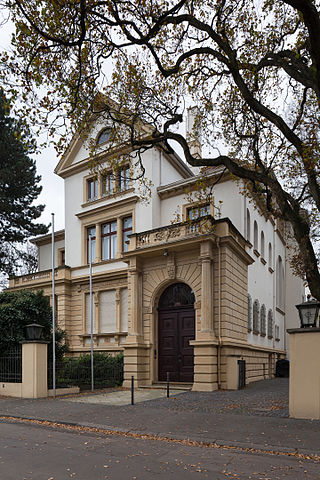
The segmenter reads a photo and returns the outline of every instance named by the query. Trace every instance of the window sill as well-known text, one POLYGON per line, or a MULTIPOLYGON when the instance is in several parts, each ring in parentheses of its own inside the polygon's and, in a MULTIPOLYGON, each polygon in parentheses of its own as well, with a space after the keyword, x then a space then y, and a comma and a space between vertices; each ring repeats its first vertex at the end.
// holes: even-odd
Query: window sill
POLYGON ((266 265, 267 262, 266 261, 262 256, 260 259, 260 260, 263 265, 266 265))
POLYGON ((134 192, 134 188, 130 187, 129 189, 115 192, 110 194, 107 193, 102 195, 102 196, 92 200, 88 200, 82 204, 81 205, 82 209, 83 208, 100 203, 103 201, 119 197, 119 196, 134 192))
MULTIPOLYGON (((122 261, 123 256, 123 252, 119 253, 121 254, 117 254, 115 258, 106 260, 99 260, 95 262, 92 262, 92 266, 104 265, 106 264, 115 263, 121 261, 122 261)), ((84 267, 88 267, 91 265, 88 263, 84 265, 84 267)))
POLYGON ((262 337, 266 337, 266 334, 264 333, 260 333, 261 338, 262 337))
POLYGON ((259 335, 260 332, 258 331, 253 330, 252 333, 255 335, 259 335))
POLYGON ((276 311, 284 316, 285 314, 285 312, 283 310, 278 307, 276 307, 276 311))
POLYGON ((253 252, 255 255, 255 256, 259 258, 260 257, 260 253, 255 249, 254 248, 253 252))
POLYGON ((270 266, 268 269, 271 274, 274 273, 274 268, 273 270, 270 266))
MULTIPOLYGON (((112 337, 118 335, 122 335, 120 336, 126 335, 129 333, 127 332, 121 332, 115 331, 117 332, 113 332, 103 333, 101 332, 97 333, 93 333, 93 337, 112 337)), ((90 338, 92 334, 88 333, 83 333, 79 335, 79 336, 83 338, 90 338)))

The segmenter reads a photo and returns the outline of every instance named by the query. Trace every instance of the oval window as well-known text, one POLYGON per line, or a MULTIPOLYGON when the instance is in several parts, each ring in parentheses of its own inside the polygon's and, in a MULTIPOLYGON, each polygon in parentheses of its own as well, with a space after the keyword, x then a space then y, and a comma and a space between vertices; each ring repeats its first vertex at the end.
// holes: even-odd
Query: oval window
POLYGON ((110 141, 109 140, 111 136, 111 128, 106 128, 100 132, 97 138, 97 144, 100 145, 108 141, 110 141))

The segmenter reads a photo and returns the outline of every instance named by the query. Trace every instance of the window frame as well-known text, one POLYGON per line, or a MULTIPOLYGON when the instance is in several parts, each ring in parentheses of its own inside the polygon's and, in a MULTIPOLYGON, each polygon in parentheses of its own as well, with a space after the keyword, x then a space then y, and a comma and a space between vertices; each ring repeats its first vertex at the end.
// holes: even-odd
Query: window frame
POLYGON ((124 165, 118 169, 117 174, 116 190, 119 192, 124 192, 130 189, 130 166, 128 165, 124 165), (123 184, 125 188, 121 188, 123 184), (122 172, 125 172, 123 176, 122 172))
MULTIPOLYGON (((127 232, 131 232, 132 235, 133 229, 133 219, 132 215, 127 216, 122 218, 122 252, 127 252, 128 250, 129 245, 125 243, 125 239, 127 232), (125 220, 129 220, 127 219, 131 219, 131 227, 129 227, 125 228, 124 225, 125 220)), ((130 233, 129 234, 130 236, 130 233)))
POLYGON ((101 175, 101 193, 102 197, 105 196, 111 195, 116 192, 115 191, 114 180, 114 175, 111 170, 107 172, 101 175), (107 183, 108 183, 108 189, 105 188, 106 184, 107 183))
POLYGON ((105 223, 101 224, 101 261, 107 261, 115 259, 117 255, 117 238, 118 234, 117 225, 117 219, 113 220, 111 220, 105 223), (103 255, 104 247, 104 240, 105 238, 109 238, 109 243, 107 256, 105 259, 103 255), (110 255, 112 254, 112 244, 113 246, 112 240, 115 235, 116 248, 114 254, 114 256, 110 255), (109 231, 106 233, 104 233, 104 227, 107 227, 105 226, 109 226, 109 231), (115 223, 115 230, 111 230, 111 226, 115 223))
POLYGON ((110 141, 111 135, 112 130, 111 127, 105 127, 101 130, 100 130, 96 138, 96 145, 99 146, 100 146, 110 141), (108 136, 106 140, 100 141, 105 132, 108 132, 108 136))
POLYGON ((87 202, 91 202, 98 199, 99 192, 98 177, 91 177, 87 179, 86 180, 86 185, 87 193, 86 198, 87 202), (90 185, 93 184, 93 197, 90 196, 91 192, 91 190, 90 185))
POLYGON ((96 256, 96 226, 91 226, 93 225, 86 227, 86 233, 87 241, 86 239, 87 253, 87 264, 91 263, 90 262, 89 255, 89 240, 90 230, 94 230, 95 234, 93 235, 95 236, 91 235, 92 243, 94 246, 92 249, 92 258, 91 260, 93 264, 96 256))

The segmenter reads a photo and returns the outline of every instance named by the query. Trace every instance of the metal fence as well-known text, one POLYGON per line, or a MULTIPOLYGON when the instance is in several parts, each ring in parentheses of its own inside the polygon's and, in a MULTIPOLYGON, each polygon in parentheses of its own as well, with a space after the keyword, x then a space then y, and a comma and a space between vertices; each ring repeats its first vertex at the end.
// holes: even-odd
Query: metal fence
MULTIPOLYGON (((83 364, 72 359, 66 359, 60 362, 56 362, 56 388, 62 388, 74 386, 78 386, 82 390, 87 390, 91 389, 91 369, 90 364, 83 364)), ((121 386, 123 382, 123 362, 110 362, 110 364, 101 364, 100 362, 94 366, 94 388, 97 389, 106 388, 116 386, 121 386)), ((53 389, 52 378, 53 374, 52 363, 48 362, 48 388, 53 389)))
POLYGON ((2 356, 0 356, 0 382, 13 383, 22 383, 22 346, 18 345, 8 351, 2 356))

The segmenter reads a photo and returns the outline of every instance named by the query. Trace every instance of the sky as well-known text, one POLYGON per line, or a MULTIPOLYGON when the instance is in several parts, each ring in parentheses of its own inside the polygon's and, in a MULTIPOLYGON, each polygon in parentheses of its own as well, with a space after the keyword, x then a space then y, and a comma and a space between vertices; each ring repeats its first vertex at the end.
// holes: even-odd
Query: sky
MULTIPOLYGON (((31 157, 35 159, 37 167, 37 172, 41 177, 42 191, 35 204, 45 204, 45 209, 39 221, 48 225, 51 221, 51 213, 55 213, 55 230, 64 229, 64 183, 62 179, 53 173, 55 167, 59 160, 53 147, 49 147, 41 150, 40 154, 31 157)), ((0 50, 5 50, 10 49, 10 41, 13 30, 12 24, 9 22, 4 22, 3 12, 0 16, 0 50)))

